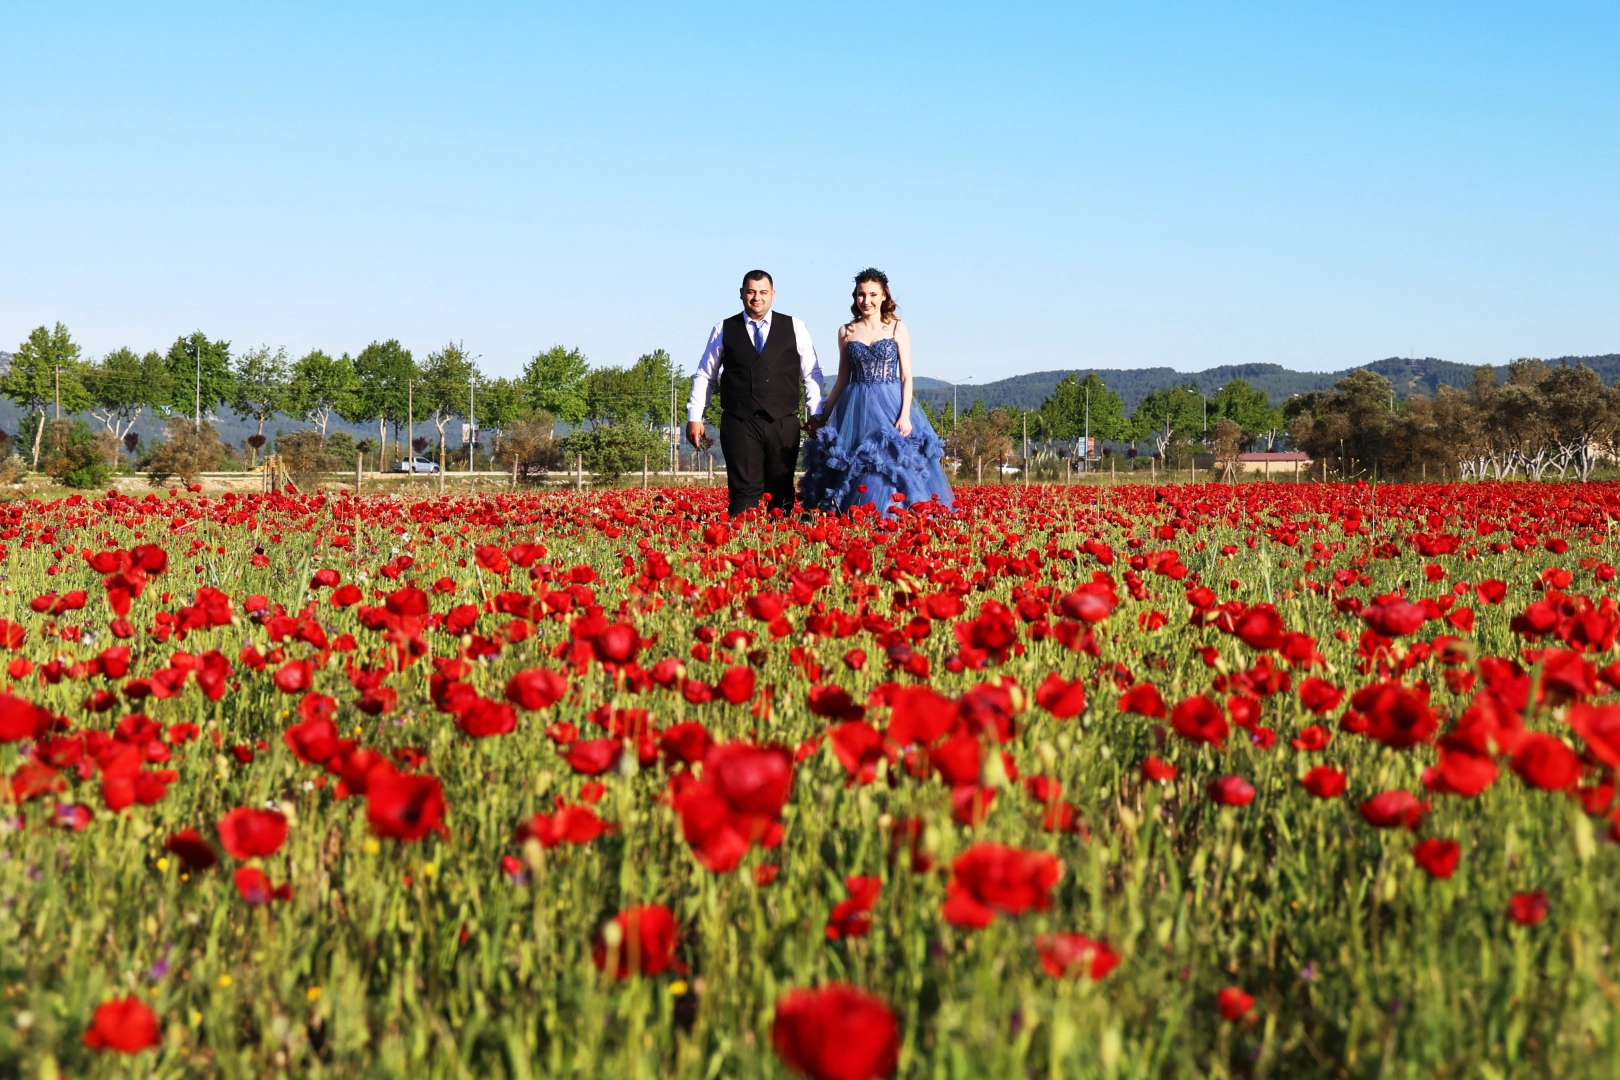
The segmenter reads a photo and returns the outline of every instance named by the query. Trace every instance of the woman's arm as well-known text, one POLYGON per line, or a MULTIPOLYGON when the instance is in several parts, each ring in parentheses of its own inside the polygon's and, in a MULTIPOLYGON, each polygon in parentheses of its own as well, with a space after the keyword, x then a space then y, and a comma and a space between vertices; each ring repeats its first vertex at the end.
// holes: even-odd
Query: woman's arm
POLYGON ((903 322, 897 322, 895 336, 899 359, 902 388, 900 414, 895 425, 901 436, 909 437, 912 432, 911 416, 913 395, 913 379, 910 359, 909 332, 903 322))
POLYGON ((848 383, 847 334, 847 327, 841 326, 838 333, 838 342, 839 358, 837 375, 833 386, 824 399, 820 415, 825 417, 830 415, 834 406, 848 383))

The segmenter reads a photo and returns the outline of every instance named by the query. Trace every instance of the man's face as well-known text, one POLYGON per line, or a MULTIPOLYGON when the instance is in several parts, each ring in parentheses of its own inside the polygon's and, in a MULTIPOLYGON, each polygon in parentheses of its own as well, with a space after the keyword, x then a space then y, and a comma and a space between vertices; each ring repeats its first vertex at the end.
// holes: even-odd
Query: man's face
POLYGON ((740 292, 746 312, 755 319, 761 319, 770 311, 774 296, 774 291, 769 278, 745 281, 740 292))

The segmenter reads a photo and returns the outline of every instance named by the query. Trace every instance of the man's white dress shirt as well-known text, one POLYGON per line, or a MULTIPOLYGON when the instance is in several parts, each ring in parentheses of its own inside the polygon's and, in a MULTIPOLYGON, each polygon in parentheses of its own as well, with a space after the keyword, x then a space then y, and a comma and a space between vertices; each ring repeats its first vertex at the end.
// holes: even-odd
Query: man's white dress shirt
MULTIPOLYGON (((689 422, 701 422, 712 395, 714 382, 718 379, 723 345, 723 321, 714 326, 693 378, 688 408, 689 422)), ((802 319, 793 316, 791 320, 799 355, 801 375, 809 415, 814 416, 820 408, 822 375, 810 335, 802 319)), ((758 321, 745 313, 745 331, 750 342, 768 340, 773 311, 758 321)))

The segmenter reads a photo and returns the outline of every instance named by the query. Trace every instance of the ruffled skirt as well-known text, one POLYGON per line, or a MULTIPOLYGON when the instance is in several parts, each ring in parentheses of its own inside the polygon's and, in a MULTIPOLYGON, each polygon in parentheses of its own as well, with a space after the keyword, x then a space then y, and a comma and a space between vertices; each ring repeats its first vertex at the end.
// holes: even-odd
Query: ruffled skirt
POLYGON ((798 489, 803 507, 837 514, 868 503, 881 513, 934 499, 948 508, 954 503, 952 490, 939 463, 945 448, 921 409, 911 407, 912 435, 903 438, 895 427, 901 400, 900 382, 848 383, 822 430, 804 444, 801 458, 805 470, 798 489))

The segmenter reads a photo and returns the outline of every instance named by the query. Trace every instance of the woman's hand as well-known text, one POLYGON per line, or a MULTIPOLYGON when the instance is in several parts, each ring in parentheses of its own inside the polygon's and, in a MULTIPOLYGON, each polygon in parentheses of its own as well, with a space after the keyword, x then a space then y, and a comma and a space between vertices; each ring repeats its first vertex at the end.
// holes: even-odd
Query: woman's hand
POLYGON ((912 433, 913 428, 908 409, 899 416, 895 426, 898 432, 904 437, 909 437, 912 433))

